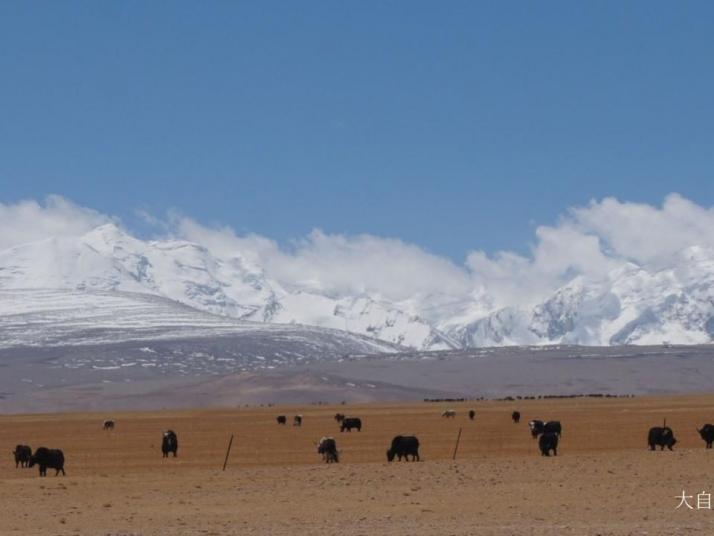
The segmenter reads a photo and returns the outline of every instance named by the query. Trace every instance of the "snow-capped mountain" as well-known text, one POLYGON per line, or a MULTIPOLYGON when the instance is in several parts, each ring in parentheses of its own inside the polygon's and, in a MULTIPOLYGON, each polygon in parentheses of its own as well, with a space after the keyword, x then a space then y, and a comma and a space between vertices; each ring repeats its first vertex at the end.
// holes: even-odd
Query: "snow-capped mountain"
POLYGON ((672 267, 651 272, 630 263, 609 273, 605 279, 590 280, 580 275, 555 291, 548 299, 529 308, 503 308, 464 326, 447 322, 439 327, 465 347, 487 345, 528 344, 573 344, 601 346, 627 344, 660 344, 666 342, 681 344, 700 344, 714 341, 714 251, 693 247, 680 252, 672 267))
MULTIPOLYGON (((714 340, 714 250, 692 247, 680 252, 670 264, 653 270, 628 262, 597 280, 577 274, 542 301, 497 309, 487 295, 477 294, 467 296, 427 295, 394 302, 367 291, 358 295, 342 294, 305 283, 281 283, 239 251, 221 255, 199 244, 173 239, 146 241, 135 238, 113 224, 105 224, 78 238, 53 238, 16 246, 0 252, 0 290, 69 289, 76 292, 66 299, 78 299, 82 291, 129 292, 166 298, 200 311, 236 319, 275 324, 302 324, 346 331, 421 350, 428 350, 490 346, 569 343, 590 345, 684 343, 705 343, 714 340)), ((10 312, 0 303, 0 316, 10 312)))
POLYGON ((78 238, 52 238, 22 245, 0 252, 0 289, 22 289, 37 288, 121 291, 150 294, 165 297, 206 312, 252 321, 276 323, 297 323, 354 332, 396 344, 415 347, 452 348, 453 344, 425 321, 386 302, 366 296, 335 297, 309 289, 286 289, 237 252, 229 258, 218 258, 202 246, 181 240, 143 241, 133 237, 112 224, 105 224, 78 238))

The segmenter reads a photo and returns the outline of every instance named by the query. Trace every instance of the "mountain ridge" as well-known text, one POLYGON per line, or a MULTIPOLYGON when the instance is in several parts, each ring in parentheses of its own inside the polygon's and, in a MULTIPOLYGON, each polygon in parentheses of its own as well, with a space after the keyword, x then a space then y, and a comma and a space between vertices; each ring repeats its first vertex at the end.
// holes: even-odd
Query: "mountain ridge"
POLYGON ((396 301, 366 289, 356 294, 322 288, 315 282, 279 281, 256 262, 237 250, 223 255, 203 245, 180 239, 141 240, 109 222, 79 237, 58 237, 17 245, 0 252, 0 290, 51 288, 84 291, 129 292, 163 297, 207 313, 247 321, 275 324, 300 324, 347 331, 416 350, 441 350, 487 346, 565 344, 602 345, 679 343, 700 344, 714 341, 714 251, 697 245, 681 250, 669 263, 650 270, 628 261, 596 280, 577 273, 537 303, 497 307, 487 294, 456 296, 445 294, 418 295, 396 301))

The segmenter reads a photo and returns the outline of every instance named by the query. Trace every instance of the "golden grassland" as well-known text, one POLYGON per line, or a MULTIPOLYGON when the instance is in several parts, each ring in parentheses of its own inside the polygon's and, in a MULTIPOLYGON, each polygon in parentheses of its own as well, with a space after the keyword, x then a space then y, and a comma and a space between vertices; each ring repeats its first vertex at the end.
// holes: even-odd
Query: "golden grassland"
POLYGON ((574 399, 503 402, 428 403, 277 407, 148 412, 11 415, 0 417, 0 451, 5 453, 0 464, 0 535, 367 534, 603 534, 714 534, 714 510, 696 509, 697 493, 714 491, 714 450, 706 450, 695 428, 714 420, 714 395, 620 399, 574 399), (39 478, 35 469, 16 469, 10 453, 18 442, 64 450, 67 476, 39 478), (542 458, 527 428, 528 419, 561 420, 564 429, 557 458, 542 458), (422 463, 386 463, 385 453, 393 435, 414 434, 420 438, 422 463), (650 427, 661 424, 665 418, 679 440, 674 452, 648 452, 645 438, 650 427), (315 449, 316 440, 328 434, 336 438, 342 463, 324 465, 315 449), (179 457, 162 460, 160 449, 162 431, 171 428, 179 435, 179 457), (364 430, 341 433, 333 417, 337 411, 362 418, 364 430), (230 434, 235 437, 226 472, 221 471, 230 434), (684 489, 695 509, 675 508, 684 489), (117 420, 114 432, 101 430, 105 417, 117 420), (521 424, 513 424, 509 416, 515 408, 522 412, 521 424), (459 428, 462 433, 456 461, 451 460, 459 428), (446 407, 457 410, 454 420, 440 417, 446 407), (294 414, 304 415, 303 427, 291 426, 294 414), (288 415, 288 426, 279 426, 275 418, 280 414, 288 415), (478 415, 470 422, 467 411, 473 408, 478 415))

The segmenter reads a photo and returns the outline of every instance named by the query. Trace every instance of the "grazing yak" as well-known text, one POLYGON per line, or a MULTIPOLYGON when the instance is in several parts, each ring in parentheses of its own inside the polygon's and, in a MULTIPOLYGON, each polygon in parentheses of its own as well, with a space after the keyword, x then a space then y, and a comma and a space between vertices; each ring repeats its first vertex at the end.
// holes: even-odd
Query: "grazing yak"
POLYGON ((697 430, 702 438, 706 443, 706 448, 711 449, 714 442, 714 425, 710 424, 705 424, 702 428, 697 430))
POLYGON ((345 415, 340 413, 336 413, 334 417, 335 421, 339 423, 340 423, 345 419, 345 415))
POLYGON ((533 420, 529 422, 529 428, 531 432, 532 437, 535 438, 544 433, 555 433, 558 437, 562 436, 562 427, 560 421, 550 421, 544 422, 540 420, 533 420))
POLYGON ((317 444, 317 452, 322 455, 323 460, 327 463, 339 463, 339 456, 337 448, 335 439, 331 437, 322 437, 317 444))
POLYGON ((557 456, 558 439, 558 435, 553 432, 545 432, 540 436, 539 441, 539 446, 542 456, 550 456, 550 451, 552 451, 554 456, 557 456))
POLYGON ((441 415, 442 417, 453 418, 456 416, 456 411, 452 409, 446 409, 448 410, 444 410, 441 415))
POLYGON ((171 452, 175 458, 177 456, 178 446, 178 442, 176 433, 172 430, 168 430, 163 433, 162 443, 161 447, 163 458, 168 458, 171 452))
POLYGON ((541 420, 531 420, 528 424, 531 434, 533 438, 537 438, 543 432, 544 422, 541 420))
POLYGON ((518 411, 513 411, 511 417, 512 417, 512 421, 517 424, 519 423, 521 416, 520 412, 518 411))
POLYGON ((471 409, 473 410, 469 410, 468 415, 470 420, 474 420, 476 414, 475 410, 471 409))
POLYGON ((47 473, 47 468, 56 469, 56 477, 61 471, 63 475, 65 475, 64 464, 65 459, 62 451, 57 449, 50 449, 40 446, 30 458, 28 467, 39 466, 39 474, 41 477, 45 477, 47 473))
POLYGON ((362 423, 360 418, 345 417, 341 423, 340 432, 344 432, 345 431, 350 432, 352 428, 356 428, 357 430, 361 432, 362 423))
POLYGON ((393 438, 390 449, 387 452, 387 458, 389 462, 393 462, 395 455, 400 462, 403 457, 405 461, 409 461, 408 455, 412 455, 412 461, 419 461, 419 442, 417 438, 413 436, 402 436, 400 435, 393 438))
POLYGON ((295 417, 294 415, 293 426, 301 426, 302 424, 302 415, 296 415, 295 417))
POLYGON ((115 426, 115 421, 113 420, 105 420, 103 423, 103 430, 109 431, 110 430, 114 430, 115 426))
POLYGON ((654 451, 656 446, 660 446, 661 451, 666 447, 671 451, 673 446, 675 445, 677 441, 671 428, 664 426, 666 427, 653 427, 649 430, 648 437, 648 443, 650 450, 654 451))
POLYGON ((276 420, 279 425, 286 425, 287 419, 285 415, 279 415, 281 416, 277 416, 276 420))
POLYGON ((558 437, 562 437, 562 427, 560 421, 549 421, 544 424, 543 433, 555 433, 558 437))
POLYGON ((17 445, 13 453, 16 465, 16 468, 21 467, 28 467, 29 462, 32 455, 32 451, 30 447, 26 445, 17 445))

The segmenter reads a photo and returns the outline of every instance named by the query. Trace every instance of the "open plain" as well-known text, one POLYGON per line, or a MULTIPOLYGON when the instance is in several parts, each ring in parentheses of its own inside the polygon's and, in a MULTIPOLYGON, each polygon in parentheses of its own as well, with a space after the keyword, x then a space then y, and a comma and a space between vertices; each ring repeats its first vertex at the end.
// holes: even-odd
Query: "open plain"
POLYGON ((675 535, 714 534, 714 512, 702 502, 714 489, 714 450, 706 450, 695 428, 714 420, 714 395, 476 402, 260 407, 187 411, 5 415, 0 418, 0 535, 101 535, 105 536, 282 534, 401 535, 675 535), (64 450, 67 476, 39 478, 36 469, 16 469, 10 453, 18 442, 64 450), (526 424, 533 418, 561 420, 563 431, 558 457, 541 457, 526 424), (393 435, 414 434, 421 439, 421 463, 386 463, 385 452, 393 435), (673 452, 648 452, 645 439, 650 426, 661 424, 665 418, 679 440, 673 452), (323 464, 314 444, 324 434, 336 437, 341 456, 341 464, 323 464), (179 457, 162 460, 160 449, 161 431, 171 428, 179 434, 179 457), (362 432, 340 433, 333 416, 337 411, 363 418, 362 432), (236 435, 225 473, 221 470, 230 434, 236 435), (115 431, 102 431, 105 417, 117 420, 115 431), (455 419, 441 418, 441 411, 449 407, 458 411, 455 419), (509 416, 515 408, 522 412, 521 424, 513 424, 509 416), (455 462, 451 460, 459 428, 463 431, 455 462), (295 413, 304 415, 303 427, 290 426, 295 413), (694 509, 678 506, 683 490, 694 509), (274 418, 282 413, 288 416, 288 426, 279 426, 274 418), (468 420, 467 410, 476 409, 475 421, 468 420))

